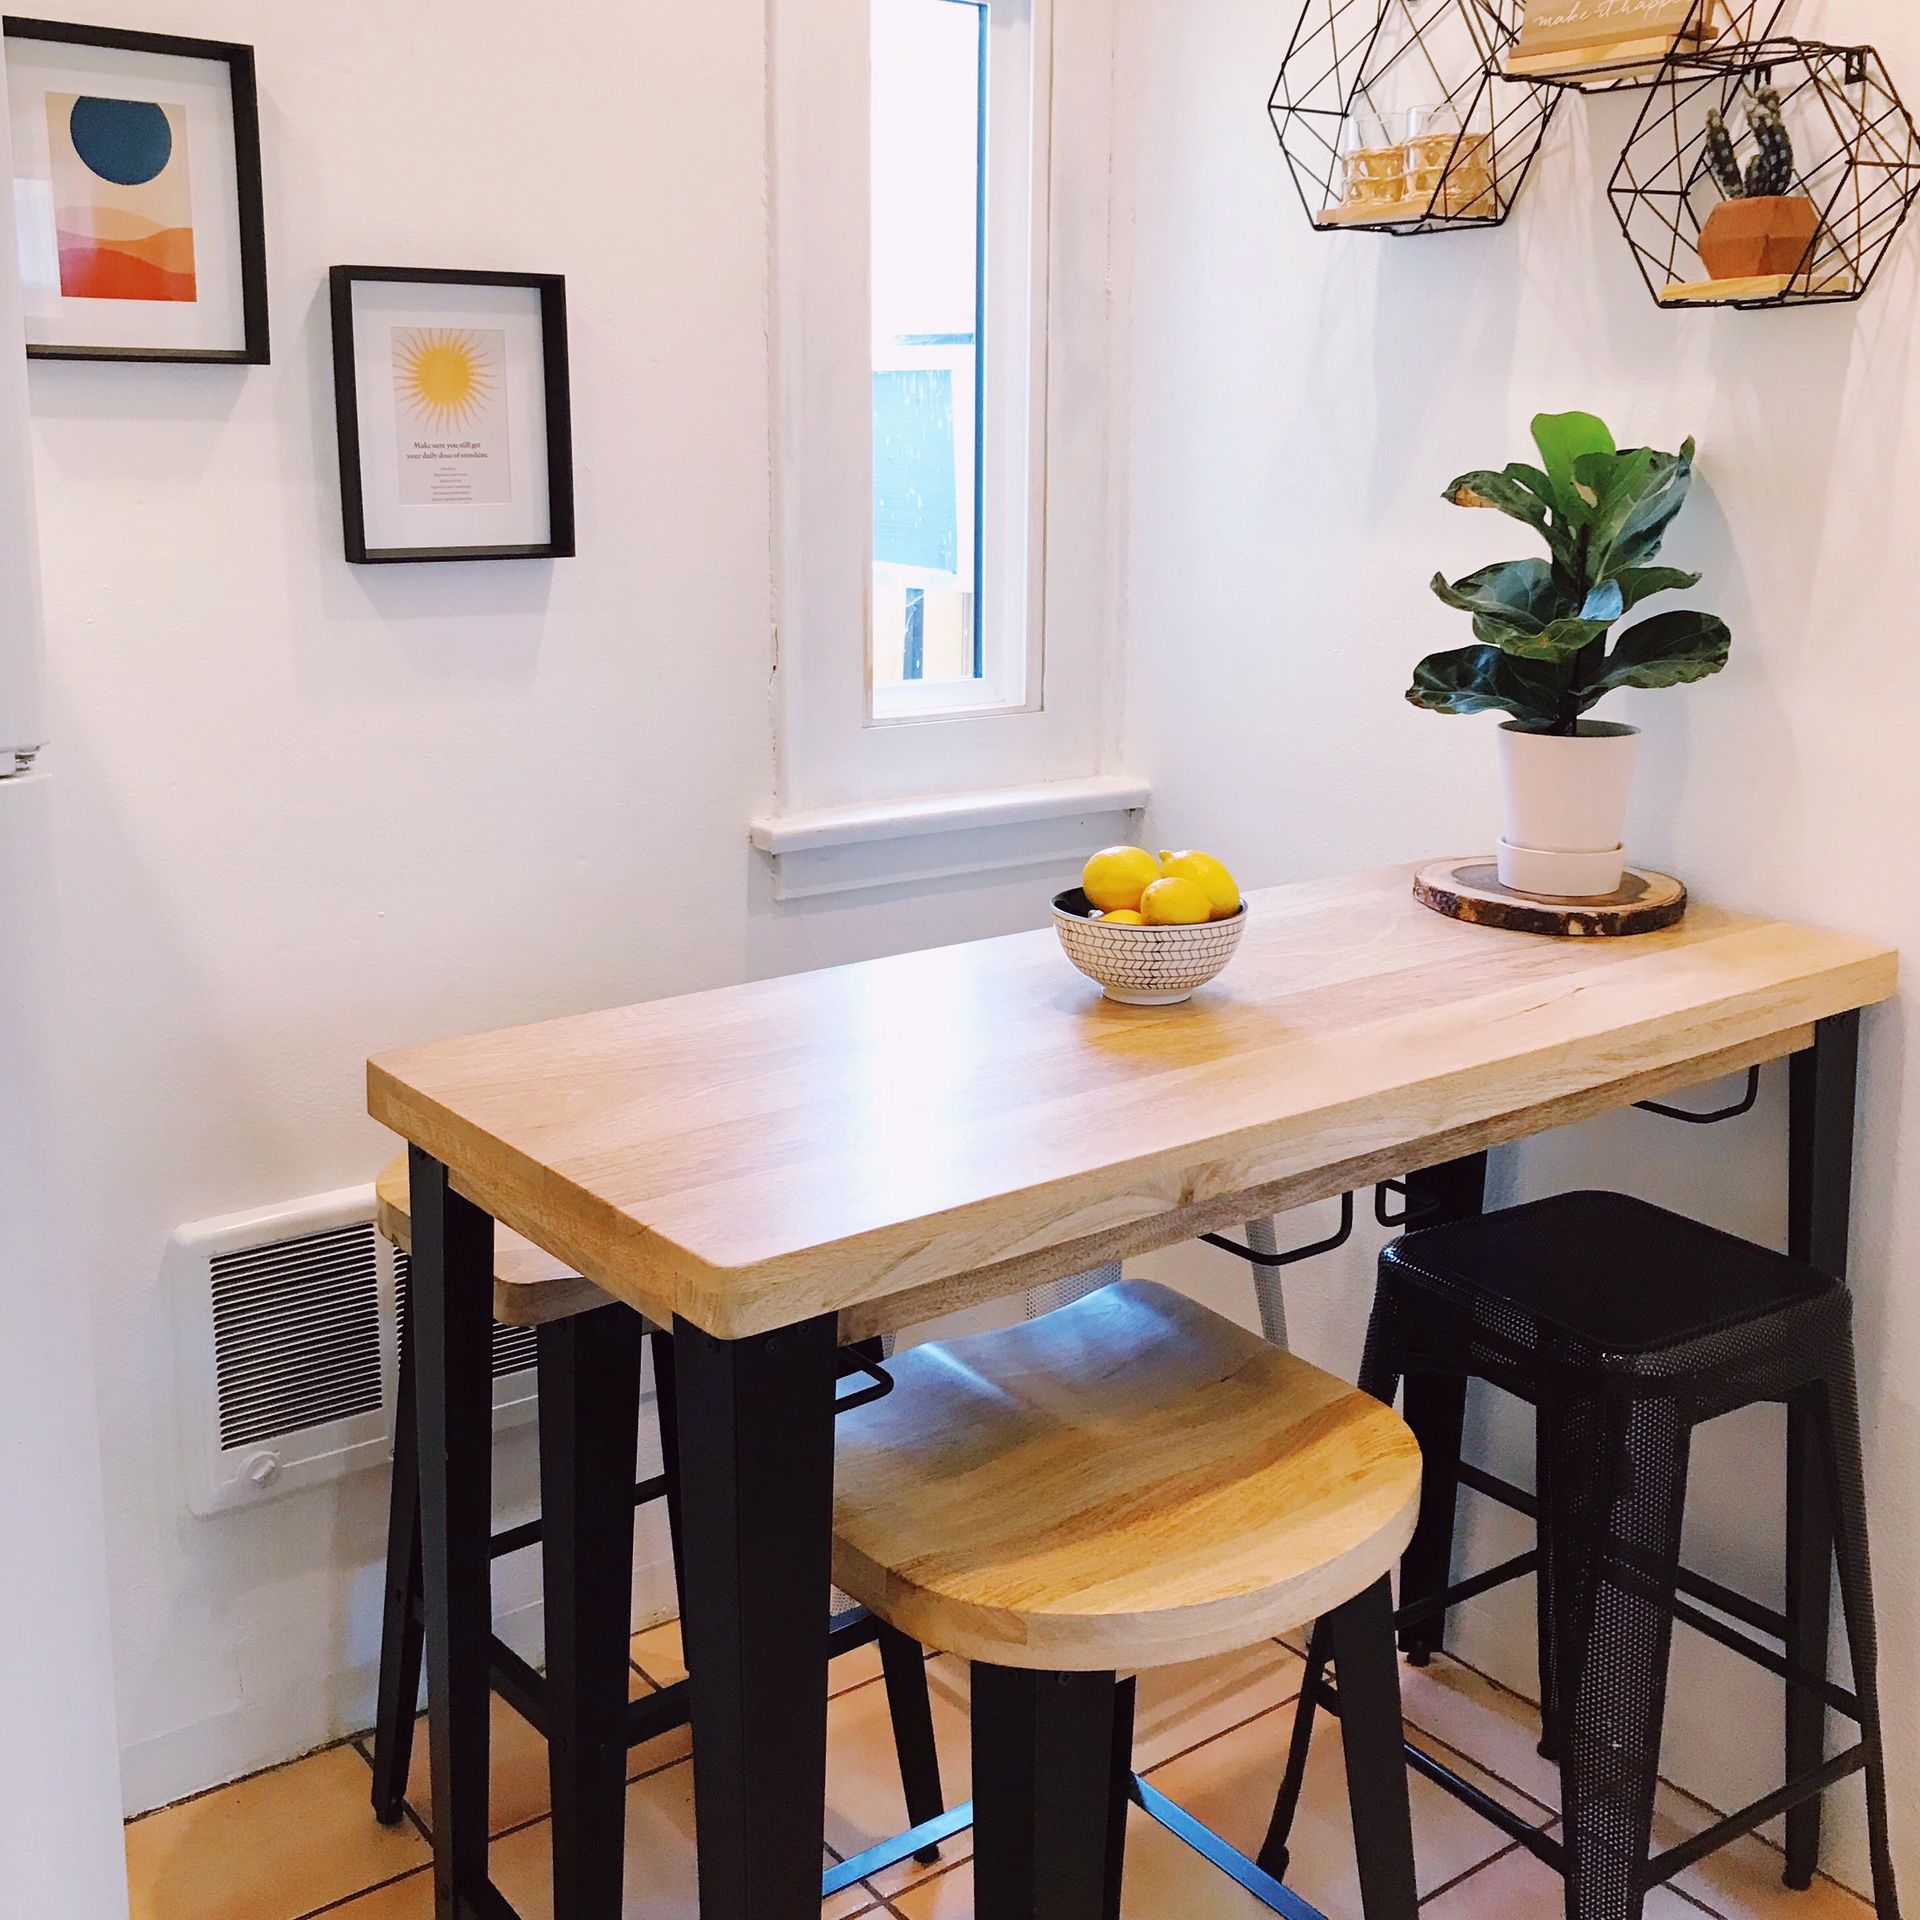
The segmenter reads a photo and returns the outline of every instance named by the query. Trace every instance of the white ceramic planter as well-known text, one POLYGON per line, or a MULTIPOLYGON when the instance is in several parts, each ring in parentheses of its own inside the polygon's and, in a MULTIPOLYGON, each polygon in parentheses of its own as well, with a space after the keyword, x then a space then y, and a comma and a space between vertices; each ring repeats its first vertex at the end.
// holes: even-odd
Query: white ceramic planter
POLYGON ((1576 898, 1606 895, 1618 890, 1624 870, 1624 823, 1639 746, 1638 729, 1615 723, 1583 720, 1576 736, 1560 736, 1529 731, 1510 721, 1499 729, 1499 758, 1504 822, 1496 860, 1502 884, 1524 891, 1576 898))

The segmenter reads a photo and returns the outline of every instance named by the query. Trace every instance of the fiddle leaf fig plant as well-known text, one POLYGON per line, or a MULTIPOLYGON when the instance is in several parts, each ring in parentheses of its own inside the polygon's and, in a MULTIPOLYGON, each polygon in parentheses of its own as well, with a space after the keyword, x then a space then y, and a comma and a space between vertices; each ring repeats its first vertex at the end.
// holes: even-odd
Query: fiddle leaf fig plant
POLYGON ((1722 619, 1694 610, 1660 612, 1616 633, 1617 624, 1647 597, 1697 585, 1700 575, 1652 563, 1690 488, 1695 443, 1689 438, 1676 455, 1644 448, 1618 450, 1606 425, 1590 413, 1538 415, 1531 429, 1543 466, 1512 463, 1501 470, 1469 472, 1452 482, 1444 496, 1460 507, 1495 509, 1536 529, 1548 555, 1496 563, 1454 582, 1436 574, 1431 588, 1444 603, 1471 616, 1476 645, 1433 655, 1417 666, 1407 698, 1415 705, 1447 714, 1505 710, 1528 731, 1572 736, 1593 704, 1616 687, 1666 687, 1707 677, 1725 666, 1732 636, 1722 619))

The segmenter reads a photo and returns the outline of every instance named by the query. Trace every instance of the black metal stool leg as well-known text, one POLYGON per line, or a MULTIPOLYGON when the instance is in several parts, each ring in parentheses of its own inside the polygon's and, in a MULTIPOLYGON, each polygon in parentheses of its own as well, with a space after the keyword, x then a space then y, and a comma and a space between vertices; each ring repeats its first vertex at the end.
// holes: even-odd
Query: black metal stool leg
MULTIPOLYGON (((1834 1521, 1815 1399, 1802 1395, 1789 1402, 1786 1494, 1785 1655, 1797 1668, 1824 1675, 1829 1670, 1834 1542, 1834 1521)), ((1804 1689, 1789 1687, 1785 1703, 1785 1778, 1793 1781, 1820 1766, 1827 1746, 1828 1714, 1826 1703, 1804 1689)), ((1789 1809, 1785 1818, 1786 1864, 1782 1879, 1789 1888, 1803 1891, 1811 1887, 1821 1851, 1824 1797, 1817 1795, 1789 1809)))
MULTIPOLYGON (((1541 1734, 1537 1750, 1544 1759, 1559 1760, 1561 1752, 1560 1733, 1561 1706, 1555 1634, 1550 1530, 1544 1523, 1536 1526, 1539 1562, 1536 1574, 1536 1629, 1540 1698, 1541 1734)), ((1552 1511, 1552 1450, 1548 1437, 1548 1416, 1543 1412, 1535 1413, 1536 1496, 1541 1517, 1552 1511)))
POLYGON ((671 1336, 666 1330, 655 1330, 651 1340, 655 1385, 656 1413, 662 1457, 671 1554, 677 1606, 683 1622, 686 1611, 683 1541, 683 1518, 678 1417, 677 1376, 671 1336))
POLYGON ((1561 1683, 1562 1788, 1567 1920, 1641 1920, 1655 1802, 1691 1433, 1683 1408, 1669 1400, 1625 1401, 1593 1394, 1558 1409, 1553 1425, 1552 1512, 1543 1519, 1553 1539, 1556 1657, 1561 1683))
POLYGON ((1265 1838, 1256 1863, 1274 1879, 1284 1881, 1290 1865, 1289 1840, 1304 1783, 1318 1706, 1318 1695, 1328 1659, 1330 1642, 1326 1622, 1316 1622, 1309 1639, 1306 1666, 1296 1707, 1286 1767, 1265 1838))
POLYGON ((1325 1617, 1328 1650, 1337 1667, 1344 1759, 1365 1920, 1415 1920, 1418 1903, 1390 1585, 1385 1577, 1325 1617))
MULTIPOLYGON (((1400 1590, 1404 1605, 1412 1605, 1443 1591, 1451 1583, 1459 1467, 1463 1446, 1467 1383, 1464 1376, 1416 1373, 1406 1376, 1402 1413, 1419 1441, 1424 1473, 1417 1526, 1401 1561, 1400 1590)), ((1399 1644, 1413 1666, 1424 1666, 1444 1645, 1447 1614, 1442 1611, 1402 1630, 1399 1644)))
POLYGON ((399 1371, 393 1427, 394 1441, 379 1676, 373 1743, 371 1800, 378 1821, 392 1826, 403 1818, 405 1792, 411 1765, 424 1644, 416 1400, 410 1317, 407 1313, 400 1328, 399 1371))
POLYGON ((1877 1635, 1873 1602, 1857 1393, 1850 1354, 1823 1387, 1819 1432, 1835 1526, 1841 1596, 1853 1674, 1853 1687, 1860 1704, 1860 1736, 1866 1750, 1865 1780, 1871 1864, 1876 1920, 1900 1920, 1888 1828, 1886 1778, 1878 1687, 1877 1635))
POLYGON ((618 1304, 543 1326, 538 1335, 540 1454, 547 1662, 548 1757, 552 1793, 555 1920, 617 1920, 622 1911, 627 1743, 626 1712, 633 1559, 634 1467, 644 1330, 637 1313, 618 1304))
POLYGON ((1113 1764, 1119 1689, 1113 1673, 1061 1673, 1010 1669, 975 1663, 972 1672, 972 1724, 975 1820, 975 1909, 998 1920, 1109 1920, 1111 1883, 1116 1867, 1113 1764))
MULTIPOLYGON (((905 1800, 908 1827, 916 1827, 945 1811, 924 1652, 920 1645, 896 1629, 882 1623, 878 1638, 890 1715, 905 1800)), ((927 1865, 940 1859, 938 1845, 931 1845, 916 1852, 915 1859, 927 1865)))

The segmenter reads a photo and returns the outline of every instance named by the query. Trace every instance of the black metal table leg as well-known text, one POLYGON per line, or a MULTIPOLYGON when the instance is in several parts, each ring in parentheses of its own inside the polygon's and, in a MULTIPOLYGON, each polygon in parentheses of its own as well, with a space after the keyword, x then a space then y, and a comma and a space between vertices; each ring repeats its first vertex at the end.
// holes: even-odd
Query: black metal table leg
MULTIPOLYGON (((1400 1589, 1404 1605, 1440 1592, 1451 1582, 1458 1485, 1457 1474, 1464 1430, 1466 1387, 1464 1378, 1429 1375, 1409 1377, 1404 1386, 1406 1418, 1422 1439, 1425 1468, 1418 1524, 1402 1560, 1400 1589)), ((1409 1232, 1476 1215, 1484 1210, 1488 1156, 1483 1152, 1408 1175, 1406 1225, 1409 1232)), ((1443 1611, 1402 1631, 1399 1644, 1413 1664, 1424 1666, 1445 1643, 1446 1616, 1443 1611)))
POLYGON ((445 1166, 415 1145, 409 1152, 413 1220, 412 1291, 418 1420, 418 1461, 433 1793, 433 1860, 436 1920, 490 1920, 504 1908, 488 1878, 489 1713, 492 1418, 491 1378, 493 1222, 483 1211, 452 1191, 445 1166))
POLYGON ((700 1920, 816 1920, 820 1907, 826 1759, 827 1659, 824 1604, 830 1581, 834 1395, 838 1371, 836 1316, 827 1315, 770 1333, 723 1341, 678 1318, 673 1332, 684 1509, 686 1636, 694 1743, 700 1920))
POLYGON ((1116 1904, 1111 1883, 1125 1869, 1114 1765, 1121 1700, 1114 1673, 1051 1672, 1003 1668, 976 1662, 972 1668, 972 1726, 975 1827, 975 1911, 994 1920, 1109 1920, 1116 1904))
MULTIPOLYGON (((1791 1057, 1789 1088, 1789 1253, 1838 1278, 1845 1279, 1849 1244, 1860 1015, 1855 1011, 1817 1022, 1814 1045, 1791 1057)), ((1804 1406, 1789 1411, 1787 1485, 1786 1654, 1795 1665, 1822 1675, 1829 1671, 1834 1524, 1816 1426, 1804 1406)), ((1798 1778, 1820 1765, 1826 1742, 1827 1706, 1806 1688, 1786 1689, 1786 1778, 1798 1778)), ((1789 1810, 1785 1820, 1786 1885, 1803 1890, 1810 1886, 1821 1849, 1822 1801, 1816 1796, 1789 1810)))
POLYGON ((547 1666, 547 1732, 552 1804, 555 1920, 618 1920, 623 1908, 624 1804, 628 1743, 626 1674, 631 1621, 635 1455, 644 1328, 638 1313, 616 1304, 541 1327, 538 1332, 539 1432, 547 1666))

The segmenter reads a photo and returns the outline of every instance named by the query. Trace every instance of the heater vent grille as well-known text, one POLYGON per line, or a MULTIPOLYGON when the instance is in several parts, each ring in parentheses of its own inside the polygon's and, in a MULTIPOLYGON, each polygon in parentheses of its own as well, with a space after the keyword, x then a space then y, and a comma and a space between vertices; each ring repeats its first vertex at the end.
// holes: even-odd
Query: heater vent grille
POLYGON ((226 1450, 362 1414, 378 1414, 383 1404, 380 1309, 374 1227, 362 1222, 213 1255, 211 1289, 220 1448, 226 1450))
MULTIPOLYGON (((495 1323, 492 1334, 492 1377, 496 1380, 533 1368, 536 1361, 536 1330, 529 1327, 511 1327, 495 1323)), ((405 1250, 396 1247, 393 1254, 395 1281, 396 1309, 402 1329, 410 1325, 406 1313, 410 1286, 410 1258, 405 1250)))

